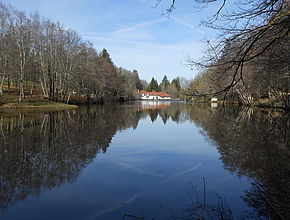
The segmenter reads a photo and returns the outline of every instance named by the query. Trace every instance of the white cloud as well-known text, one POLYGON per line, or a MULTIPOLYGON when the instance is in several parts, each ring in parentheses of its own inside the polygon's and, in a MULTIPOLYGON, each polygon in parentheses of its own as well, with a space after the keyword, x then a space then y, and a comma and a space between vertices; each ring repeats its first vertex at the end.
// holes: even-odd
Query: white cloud
POLYGON ((153 24, 159 23, 164 21, 167 19, 165 18, 161 18, 152 20, 149 21, 141 22, 130 27, 125 28, 118 30, 112 33, 114 34, 118 33, 129 32, 139 28, 153 24))
POLYGON ((203 31, 197 27, 190 24, 181 19, 178 18, 174 16, 171 16, 170 18, 175 21, 178 22, 178 23, 190 28, 191 29, 196 31, 202 34, 205 34, 204 31, 203 31))

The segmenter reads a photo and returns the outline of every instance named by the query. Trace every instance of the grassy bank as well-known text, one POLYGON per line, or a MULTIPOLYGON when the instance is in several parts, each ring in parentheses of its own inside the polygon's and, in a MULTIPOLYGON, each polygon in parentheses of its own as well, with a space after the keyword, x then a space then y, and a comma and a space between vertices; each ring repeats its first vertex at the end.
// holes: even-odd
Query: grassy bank
POLYGON ((23 101, 24 102, 19 103, 18 99, 18 95, 13 94, 9 95, 4 93, 4 94, 0 99, 0 109, 68 109, 77 108, 77 106, 75 105, 71 105, 63 103, 57 102, 53 102, 49 100, 36 96, 31 98, 30 97, 26 97, 23 101))

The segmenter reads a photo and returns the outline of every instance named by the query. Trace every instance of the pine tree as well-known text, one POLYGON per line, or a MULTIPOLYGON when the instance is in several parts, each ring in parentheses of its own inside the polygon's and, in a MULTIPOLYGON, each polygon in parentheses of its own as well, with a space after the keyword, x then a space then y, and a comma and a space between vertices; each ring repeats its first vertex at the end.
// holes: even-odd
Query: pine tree
POLYGON ((166 74, 163 78, 163 79, 159 87, 161 91, 162 90, 163 91, 167 89, 170 84, 169 79, 168 81, 166 74))
POLYGON ((104 47, 103 49, 100 53, 100 57, 107 61, 108 62, 112 64, 113 64, 112 60, 109 53, 108 52, 104 47))
POLYGON ((148 86, 147 91, 159 91, 159 88, 157 80, 153 79, 155 78, 153 77, 150 82, 149 87, 148 86))

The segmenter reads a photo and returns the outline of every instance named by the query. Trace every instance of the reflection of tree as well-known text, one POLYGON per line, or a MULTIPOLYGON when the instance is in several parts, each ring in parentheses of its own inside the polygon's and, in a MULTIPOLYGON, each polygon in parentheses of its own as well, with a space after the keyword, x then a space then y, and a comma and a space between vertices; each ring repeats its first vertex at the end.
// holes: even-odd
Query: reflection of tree
POLYGON ((171 120, 178 123, 178 122, 186 120, 186 118, 184 114, 182 119, 181 114, 183 111, 184 113, 183 109, 185 108, 185 105, 171 102, 142 102, 142 105, 144 105, 144 103, 147 103, 146 108, 142 108, 141 110, 146 111, 149 115, 152 122, 153 122, 160 116, 164 124, 166 124, 169 118, 171 118, 171 120), (163 103, 167 103, 166 105, 163 103), (149 106, 152 105, 152 107, 149 106))
POLYGON ((164 124, 166 124, 168 119, 169 119, 169 116, 167 112, 165 111, 161 111, 160 114, 159 114, 164 124))
POLYGON ((279 218, 290 219, 290 154, 289 150, 290 136, 290 115, 279 113, 268 114, 264 111, 236 107, 212 108, 208 105, 191 105, 172 103, 165 109, 143 109, 140 103, 121 105, 109 105, 93 107, 83 107, 77 110, 34 114, 27 113, 14 115, 8 114, 0 116, 0 208, 3 209, 19 200, 24 199, 29 195, 36 195, 46 188, 52 188, 75 180, 80 173, 96 156, 100 152, 106 152, 114 135, 119 131, 129 128, 137 128, 140 119, 148 116, 155 121, 159 115, 165 124, 169 120, 179 123, 187 120, 194 121, 196 125, 202 128, 202 132, 218 149, 226 169, 238 175, 249 177, 252 182, 251 188, 244 193, 243 198, 249 206, 253 208, 257 215, 275 219, 279 218))
POLYGON ((80 172, 92 161, 99 152, 105 152, 109 146, 113 137, 117 131, 129 128, 137 128, 139 120, 149 115, 153 123, 159 115, 165 123, 170 118, 174 121, 178 122, 181 118, 181 108, 185 105, 181 105, 166 103, 160 103, 167 108, 144 108, 143 103, 133 103, 135 104, 117 105, 110 105, 91 107, 82 107, 77 110, 43 113, 2 113, 0 116, 0 209, 3 209, 19 200, 25 199, 29 195, 38 195, 44 188, 51 188, 62 185, 63 183, 75 181, 80 172))
POLYGON ((140 119, 144 115, 135 108, 122 108, 119 106, 100 106, 95 108, 82 108, 78 110, 33 114, 5 115, 1 117, 0 153, 0 209, 3 209, 19 200, 24 199, 29 195, 37 195, 45 188, 50 188, 58 186, 66 182, 71 182, 75 180, 84 167, 85 167, 93 160, 97 153, 101 151, 105 152, 116 132, 131 127, 136 128, 140 119))
POLYGON ((158 117, 158 110, 153 110, 151 109, 146 111, 148 112, 152 122, 154 122, 158 117))
POLYGON ((243 197, 249 206, 255 209, 257 215, 276 219, 290 219, 290 153, 289 149, 290 137, 290 118, 289 114, 270 114, 258 110, 228 107, 218 111, 213 112, 212 109, 203 110, 201 115, 201 109, 197 108, 191 108, 189 114, 198 125, 204 129, 204 134, 215 144, 221 155, 225 168, 238 175, 244 175, 250 177, 252 182, 252 188, 247 191, 243 197))
POLYGON ((176 109, 176 112, 173 114, 172 119, 173 121, 178 122, 180 121, 180 113, 181 113, 179 109, 176 109))

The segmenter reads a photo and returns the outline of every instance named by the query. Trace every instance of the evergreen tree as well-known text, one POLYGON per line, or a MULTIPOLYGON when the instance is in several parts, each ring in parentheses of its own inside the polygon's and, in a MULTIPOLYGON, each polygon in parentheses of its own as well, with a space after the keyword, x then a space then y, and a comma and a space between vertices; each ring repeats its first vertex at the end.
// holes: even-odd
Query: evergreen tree
POLYGON ((100 57, 104 59, 106 61, 112 64, 113 64, 113 62, 108 51, 104 48, 103 49, 100 53, 100 57))
POLYGON ((142 82, 141 81, 139 77, 138 71, 137 70, 133 70, 133 74, 135 77, 135 85, 138 90, 142 90, 143 88, 142 82))
POLYGON ((166 74, 163 78, 163 79, 159 87, 162 91, 166 90, 170 84, 169 79, 168 81, 166 74))
POLYGON ((150 82, 149 87, 145 90, 148 91, 159 91, 159 88, 157 80, 153 79, 155 78, 153 77, 150 82))

